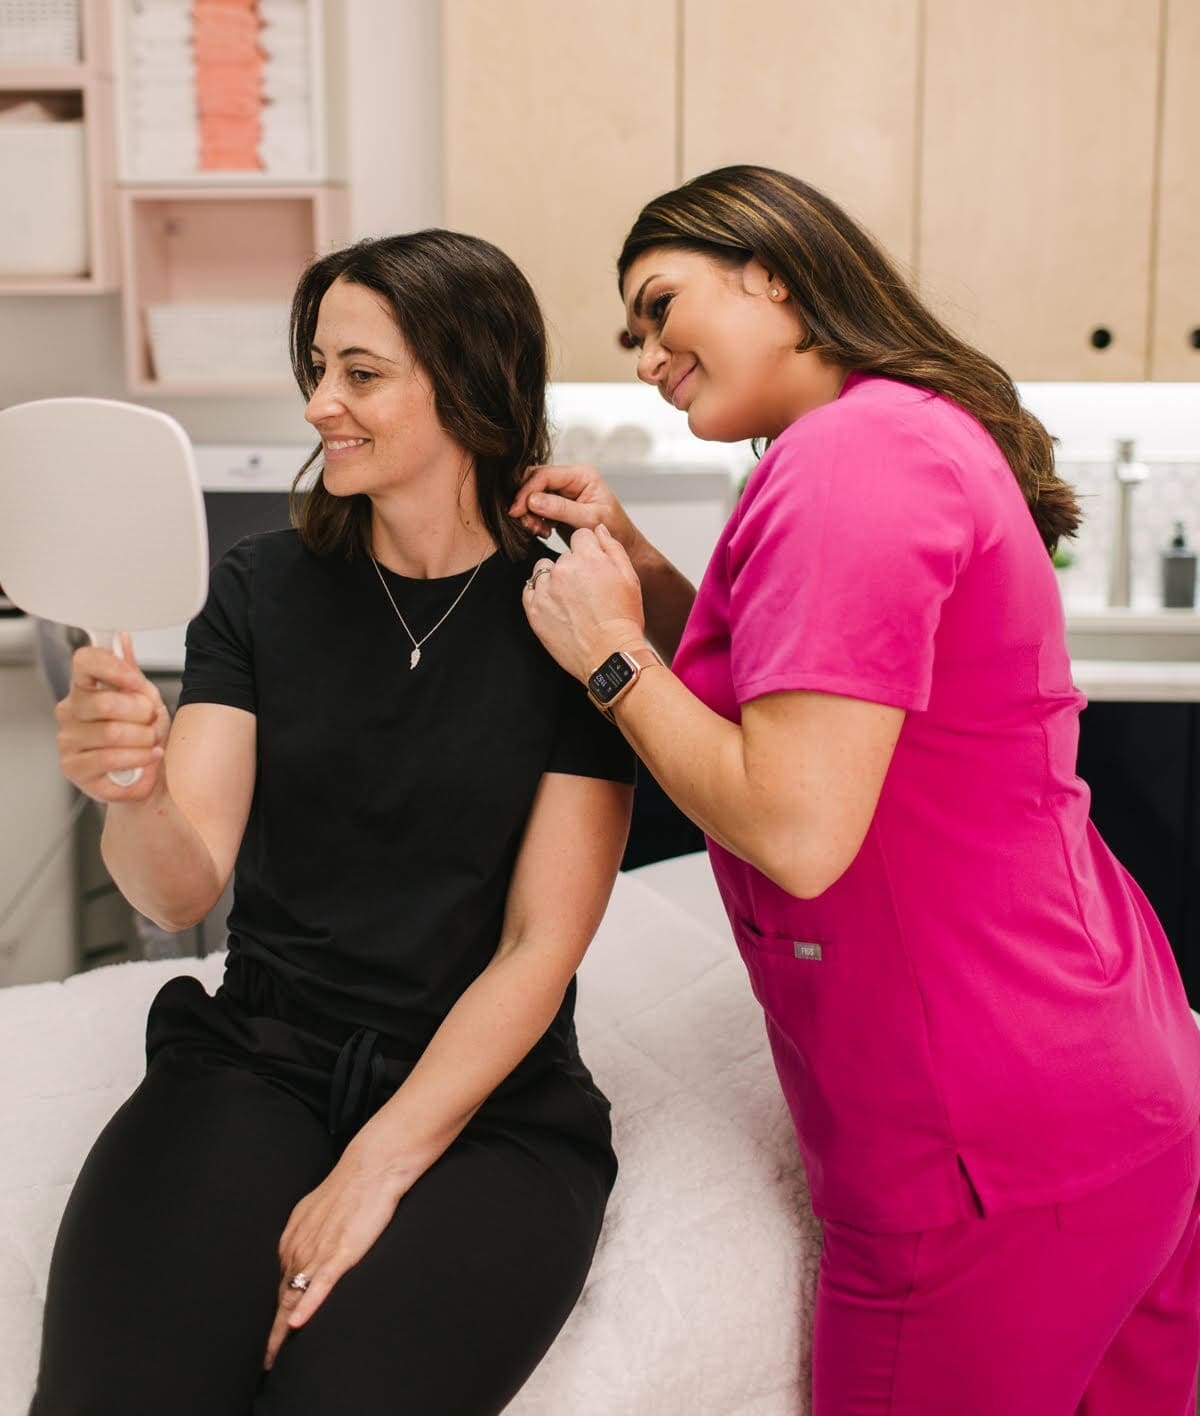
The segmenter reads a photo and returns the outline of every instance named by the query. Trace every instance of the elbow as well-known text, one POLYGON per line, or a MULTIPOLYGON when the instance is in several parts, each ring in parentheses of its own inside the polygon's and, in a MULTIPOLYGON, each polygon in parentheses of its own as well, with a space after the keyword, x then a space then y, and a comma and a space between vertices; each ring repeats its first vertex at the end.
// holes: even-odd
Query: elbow
POLYGON ((143 914, 157 927, 167 933, 176 934, 194 928, 203 922, 209 911, 205 909, 195 909, 181 910, 169 914, 165 911, 140 908, 139 913, 143 914))
POLYGON ((792 897, 806 901, 815 899, 824 894, 845 872, 851 862, 826 852, 807 851, 798 848, 782 852, 776 850, 765 859, 749 861, 776 886, 792 897))
POLYGON ((214 892, 206 891, 202 894, 193 894, 191 898, 179 897, 172 899, 130 898, 131 905, 160 929, 168 933, 177 934, 199 926, 220 902, 223 886, 214 892))
POLYGON ((773 883, 790 896, 805 901, 818 898, 834 883, 833 879, 800 869, 763 871, 773 883))

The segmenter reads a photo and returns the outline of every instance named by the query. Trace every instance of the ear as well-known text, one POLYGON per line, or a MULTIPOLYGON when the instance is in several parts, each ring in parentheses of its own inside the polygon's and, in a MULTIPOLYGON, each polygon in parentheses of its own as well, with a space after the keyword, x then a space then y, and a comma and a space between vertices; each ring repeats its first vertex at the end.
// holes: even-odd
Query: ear
POLYGON ((743 268, 742 275, 743 289, 749 294, 766 297, 774 303, 782 303, 788 299, 787 287, 761 262, 753 256, 743 268))

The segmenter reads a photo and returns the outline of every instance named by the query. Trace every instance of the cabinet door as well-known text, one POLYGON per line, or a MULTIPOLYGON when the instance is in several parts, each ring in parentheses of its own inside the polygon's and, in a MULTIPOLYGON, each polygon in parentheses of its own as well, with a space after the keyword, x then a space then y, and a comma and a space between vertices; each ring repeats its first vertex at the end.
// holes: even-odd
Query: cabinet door
POLYGON ((616 344, 624 320, 615 281, 615 262, 624 236, 643 203, 674 185, 676 170, 676 10, 674 0, 606 0, 602 3, 564 4, 557 0, 445 0, 444 15, 446 225, 491 240, 513 257, 530 279, 547 315, 553 355, 553 377, 570 380, 614 380, 634 377, 633 355, 616 344))
POLYGON ((783 169, 821 189, 860 220, 906 268, 913 256, 915 149, 917 128, 918 0, 841 0, 836 6, 811 0, 759 0, 750 8, 736 0, 683 0, 682 154, 684 178, 724 165, 749 162, 783 169))
POLYGON ((1165 41, 1154 313, 1151 358, 1151 378, 1188 381, 1200 380, 1200 186, 1197 182, 1197 136, 1200 132, 1200 4, 1195 0, 1168 0, 1165 41))
POLYGON ((925 295, 954 328, 1023 380, 1142 379, 1148 368, 1147 334, 1160 6, 1136 0, 926 0, 921 175, 917 262, 925 295))
POLYGON ((1176 957, 1192 1005, 1200 1008, 1200 891, 1197 887, 1198 761, 1200 706, 1181 703, 1093 702, 1081 714, 1077 772, 1091 787, 1091 818, 1108 845, 1143 890, 1161 921, 1176 957))

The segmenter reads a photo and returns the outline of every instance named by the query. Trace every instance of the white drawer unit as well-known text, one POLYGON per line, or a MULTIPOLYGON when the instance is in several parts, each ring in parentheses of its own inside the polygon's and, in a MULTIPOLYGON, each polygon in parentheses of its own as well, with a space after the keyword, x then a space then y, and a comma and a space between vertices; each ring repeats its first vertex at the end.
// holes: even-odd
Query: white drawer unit
POLYGON ((69 829, 73 793, 58 770, 55 721, 51 694, 34 664, 32 620, 0 618, 0 769, 5 787, 0 792, 0 986, 63 978, 76 969, 73 893, 73 855, 69 829))

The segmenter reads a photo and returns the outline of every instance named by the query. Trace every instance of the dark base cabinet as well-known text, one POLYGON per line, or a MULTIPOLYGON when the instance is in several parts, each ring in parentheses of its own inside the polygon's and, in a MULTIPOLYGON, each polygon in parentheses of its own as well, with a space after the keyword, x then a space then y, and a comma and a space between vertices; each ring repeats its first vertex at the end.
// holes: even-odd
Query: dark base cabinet
POLYGON ((1092 820, 1114 853, 1134 877, 1155 908, 1175 952, 1191 1005, 1200 1007, 1200 705, 1185 703, 1135 703, 1093 702, 1081 715, 1078 772, 1092 790, 1092 820))

